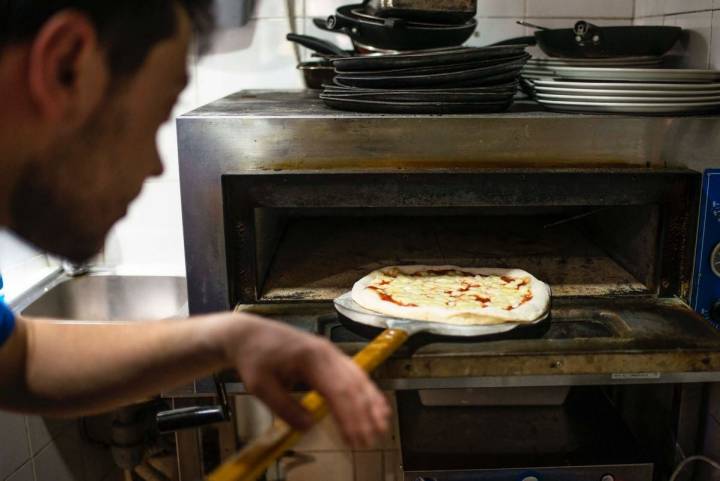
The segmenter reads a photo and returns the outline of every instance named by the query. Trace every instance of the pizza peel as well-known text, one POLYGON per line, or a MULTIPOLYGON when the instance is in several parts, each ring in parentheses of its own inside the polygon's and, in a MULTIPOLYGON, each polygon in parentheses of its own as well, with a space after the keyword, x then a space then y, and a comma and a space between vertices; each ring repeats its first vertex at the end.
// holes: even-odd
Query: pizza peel
MULTIPOLYGON (((366 372, 371 373, 401 347, 412 335, 426 333, 436 336, 459 338, 474 338, 501 335, 512 331, 521 326, 526 326, 540 323, 549 319, 549 308, 546 314, 532 323, 507 323, 491 325, 465 325, 449 324, 388 317, 363 308, 353 300, 350 291, 334 300, 335 307, 339 314, 357 324, 383 330, 383 331, 353 357, 353 361, 366 372)), ((225 462, 207 477, 205 481, 256 481, 271 464, 299 441, 303 433, 292 428, 286 422, 277 419, 267 431, 225 462)), ((301 405, 312 414, 316 424, 328 413, 328 408, 323 398, 315 390, 301 398, 301 405)))

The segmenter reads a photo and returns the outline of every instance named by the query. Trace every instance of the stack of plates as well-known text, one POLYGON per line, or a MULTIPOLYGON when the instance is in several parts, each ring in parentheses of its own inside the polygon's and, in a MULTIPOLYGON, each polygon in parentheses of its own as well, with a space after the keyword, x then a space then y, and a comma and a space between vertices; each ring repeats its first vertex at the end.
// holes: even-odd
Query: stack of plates
POLYGON ((556 75, 555 68, 653 68, 662 65, 663 61, 663 57, 657 56, 644 56, 642 57, 620 57, 592 59, 538 58, 534 58, 528 61, 526 66, 523 70, 523 77, 531 82, 535 80, 546 78, 552 78, 556 75))
MULTIPOLYGON (((586 76, 582 77, 583 81, 547 80, 538 80, 534 82, 535 96, 538 102, 549 109, 558 111, 581 112, 663 114, 686 114, 708 112, 720 110, 720 83, 711 80, 720 80, 720 73, 708 71, 697 71, 697 78, 710 79, 704 83, 697 81, 689 81, 679 82, 666 80, 691 75, 689 71, 659 70, 666 75, 647 76, 638 74, 628 76, 635 81, 589 81, 586 76), (636 80, 640 78, 648 78, 653 81, 645 82, 636 80)), ((600 75, 596 71, 592 75, 600 75)))
POLYGON ((335 58, 331 61, 335 70, 334 85, 326 85, 320 97, 331 108, 363 112, 432 114, 487 112, 504 111, 511 105, 518 86, 518 79, 522 69, 529 58, 523 46, 501 46, 501 47, 437 49, 398 54, 335 58))

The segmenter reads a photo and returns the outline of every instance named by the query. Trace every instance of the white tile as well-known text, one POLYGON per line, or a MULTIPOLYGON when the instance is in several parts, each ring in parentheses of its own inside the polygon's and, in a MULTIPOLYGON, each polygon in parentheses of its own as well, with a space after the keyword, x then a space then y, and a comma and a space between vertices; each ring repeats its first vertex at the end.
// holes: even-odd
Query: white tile
MULTIPOLYGON (((251 18, 255 19, 270 18, 287 18, 288 15, 287 0, 255 0, 255 3, 251 18)), ((291 2, 294 6, 294 13, 295 17, 302 17, 304 14, 304 0, 291 0, 291 2)))
POLYGON ((478 27, 472 37, 467 41, 467 45, 474 46, 483 46, 490 45, 497 42, 517 37, 521 37, 526 35, 526 27, 517 24, 515 19, 509 18, 478 18, 478 27))
POLYGON ((634 5, 633 0, 606 0, 599 2, 595 0, 527 0, 527 17, 562 17, 579 19, 598 18, 617 18, 632 19, 634 14, 634 5))
POLYGON ((709 68, 720 69, 720 11, 714 11, 712 14, 712 40, 710 48, 710 55, 709 68))
POLYGON ((720 9, 720 0, 713 0, 713 8, 716 9, 720 9))
POLYGON ((696 12, 696 13, 676 15, 666 17, 665 25, 679 26, 685 29, 683 36, 673 53, 680 52, 683 56, 681 60, 680 66, 686 68, 708 68, 710 57, 710 47, 712 32, 712 15, 708 12, 696 12))
POLYGON ((9 477, 8 477, 6 481, 35 481, 32 462, 28 461, 27 463, 9 477))
POLYGON ((352 452, 349 451, 345 452, 324 452, 310 453, 302 455, 303 459, 299 461, 291 459, 282 460, 283 467, 282 470, 286 475, 286 481, 316 481, 321 480, 344 481, 353 481, 354 477, 354 472, 352 452))
MULTIPOLYGON (((353 46, 351 40, 347 35, 334 33, 320 29, 314 25, 311 18, 306 18, 304 21, 304 34, 307 35, 331 41, 341 48, 347 50, 352 50, 353 46)), ((309 60, 313 52, 307 49, 301 47, 301 51, 303 60, 309 60)))
POLYGON ((635 18, 634 25, 639 26, 660 26, 664 25, 665 19, 663 16, 652 16, 648 17, 635 18))
POLYGON ((105 255, 106 263, 111 266, 135 266, 140 265, 179 269, 184 269, 184 252, 179 182, 146 182, 140 196, 130 207, 128 215, 117 224, 111 231, 106 242, 105 255))
POLYGON ((509 17, 517 19, 522 19, 525 15, 525 0, 478 0, 477 5, 477 18, 492 17, 509 17))
POLYGON ((703 10, 708 10, 713 8, 713 0, 664 0, 664 13, 669 14, 687 12, 693 12, 703 10))
POLYGON ((23 241, 12 232, 6 229, 0 229, 0 272, 25 262, 41 254, 39 250, 23 241))
POLYGON ((400 481, 403 479, 400 452, 397 450, 383 451, 383 481, 400 481))
POLYGON ((332 417, 328 416, 304 435, 300 442, 296 445, 295 450, 305 452, 332 451, 340 451, 348 449, 344 443, 342 436, 337 425, 332 417))
POLYGON ((302 79, 296 69, 296 61, 292 45, 284 39, 289 29, 286 21, 281 19, 251 20, 246 27, 222 31, 215 34, 211 51, 199 59, 197 66, 197 77, 200 103, 204 104, 240 90, 257 88, 270 89, 285 89, 302 88, 302 79))
POLYGON ((354 459, 354 481, 383 481, 383 453, 380 451, 369 451, 365 452, 357 452, 353 453, 354 459))
POLYGON ((38 481, 73 481, 84 480, 83 449, 83 445, 80 439, 79 434, 76 430, 70 430, 51 443, 34 458, 36 477, 38 481))
POLYGON ((29 444, 28 442, 25 418, 24 416, 1 411, 0 412, 0 479, 4 479, 17 470, 30 458, 29 444))
POLYGON ((30 443, 33 454, 37 454, 41 450, 56 437, 71 428, 75 426, 77 421, 73 420, 44 418, 37 416, 28 416, 28 431, 30 439, 30 443))
POLYGON ((46 255, 38 255, 30 259, 9 269, 2 270, 3 279, 5 284, 4 291, 6 301, 11 303, 19 296, 53 272, 56 268, 55 264, 50 264, 46 255))
POLYGON ((338 7, 355 2, 349 2, 346 0, 306 0, 305 7, 305 17, 321 17, 325 18, 333 14, 338 7))
POLYGON ((273 414, 263 403, 253 396, 247 395, 234 396, 235 410, 235 420, 238 438, 242 441, 245 441, 256 438, 271 426, 273 419, 273 414))
POLYGON ((644 17, 654 16, 658 16, 664 14, 664 1, 654 0, 635 0, 635 17, 636 19, 644 17))

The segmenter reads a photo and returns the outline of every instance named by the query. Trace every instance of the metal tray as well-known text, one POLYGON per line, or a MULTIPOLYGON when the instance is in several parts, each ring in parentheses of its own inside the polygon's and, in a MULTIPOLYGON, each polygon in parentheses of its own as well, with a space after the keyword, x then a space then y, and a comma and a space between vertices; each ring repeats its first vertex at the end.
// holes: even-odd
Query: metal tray
POLYGON ((535 83, 537 95, 560 95, 570 97, 605 96, 628 97, 654 97, 673 98, 680 102, 687 101, 683 99, 690 99, 705 96, 720 96, 720 88, 703 90, 636 90, 590 89, 582 89, 555 87, 543 87, 539 85, 543 81, 539 81, 535 83))
POLYGON ((556 77, 568 79, 595 81, 621 81, 644 82, 688 82, 693 83, 720 81, 720 71, 710 70, 682 69, 652 69, 630 68, 606 68, 584 67, 554 67, 553 71, 556 77))
POLYGON ((655 114, 686 114, 711 112, 720 110, 720 102, 704 103, 695 102, 661 103, 635 103, 623 102, 609 103, 553 101, 538 99, 540 104, 552 110, 568 112, 618 113, 655 114))
POLYGON ((513 102, 512 98, 506 101, 484 102, 403 102, 368 100, 321 94, 320 98, 330 107, 341 110, 369 113, 425 114, 431 115, 454 114, 487 113, 494 113, 506 111, 513 102))
POLYGON ((333 66, 337 69, 343 71, 383 70, 388 69, 452 64, 476 61, 497 58, 512 58, 525 54, 525 45, 516 46, 503 46, 476 48, 470 47, 460 47, 437 49, 428 49, 408 53, 362 56, 356 56, 332 59, 333 66))
POLYGON ((536 66, 547 67, 609 67, 622 66, 643 65, 660 65, 663 61, 663 57, 647 56, 643 57, 598 58, 576 59, 550 58, 533 58, 528 63, 536 66))
POLYGON ((670 103, 674 104, 679 103, 720 103, 720 93, 710 96, 703 96, 685 97, 681 98, 660 96, 656 97, 630 96, 607 96, 585 95, 564 95, 552 94, 536 91, 537 100, 599 103, 650 103, 665 104, 670 103))
MULTIPOLYGON (((524 327, 538 324, 548 319, 550 315, 549 313, 532 323, 507 323, 492 325, 468 326, 455 326, 451 324, 427 322, 425 332, 435 335, 446 336, 471 337, 492 336, 509 332, 519 327, 524 327)), ((364 308, 354 302, 350 291, 337 298, 333 301, 336 309, 341 315, 357 323, 382 329, 388 325, 388 321, 405 321, 407 320, 382 315, 364 308)))
POLYGON ((635 82, 576 82, 548 79, 536 82, 538 87, 555 87, 585 89, 627 90, 635 90, 639 91, 652 90, 693 91, 715 89, 720 90, 720 82, 714 83, 705 83, 701 84, 695 83, 668 83, 646 82, 639 83, 635 82))

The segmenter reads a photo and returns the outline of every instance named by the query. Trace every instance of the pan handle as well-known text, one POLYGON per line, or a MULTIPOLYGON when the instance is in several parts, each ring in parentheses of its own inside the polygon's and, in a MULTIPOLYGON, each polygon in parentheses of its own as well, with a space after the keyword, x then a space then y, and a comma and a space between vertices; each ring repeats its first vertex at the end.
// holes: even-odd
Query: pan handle
MULTIPOLYGON (((255 481, 270 465, 276 459, 298 442, 303 433, 293 429, 283 421, 277 419, 267 431, 225 462, 207 477, 205 481, 255 481)), ((406 342, 409 336, 408 332, 398 329, 386 329, 363 349, 353 357, 353 361, 365 371, 369 373, 381 364, 406 342)), ((327 402, 314 390, 302 398, 301 405, 312 414, 316 423, 322 419, 328 412, 327 402)))

